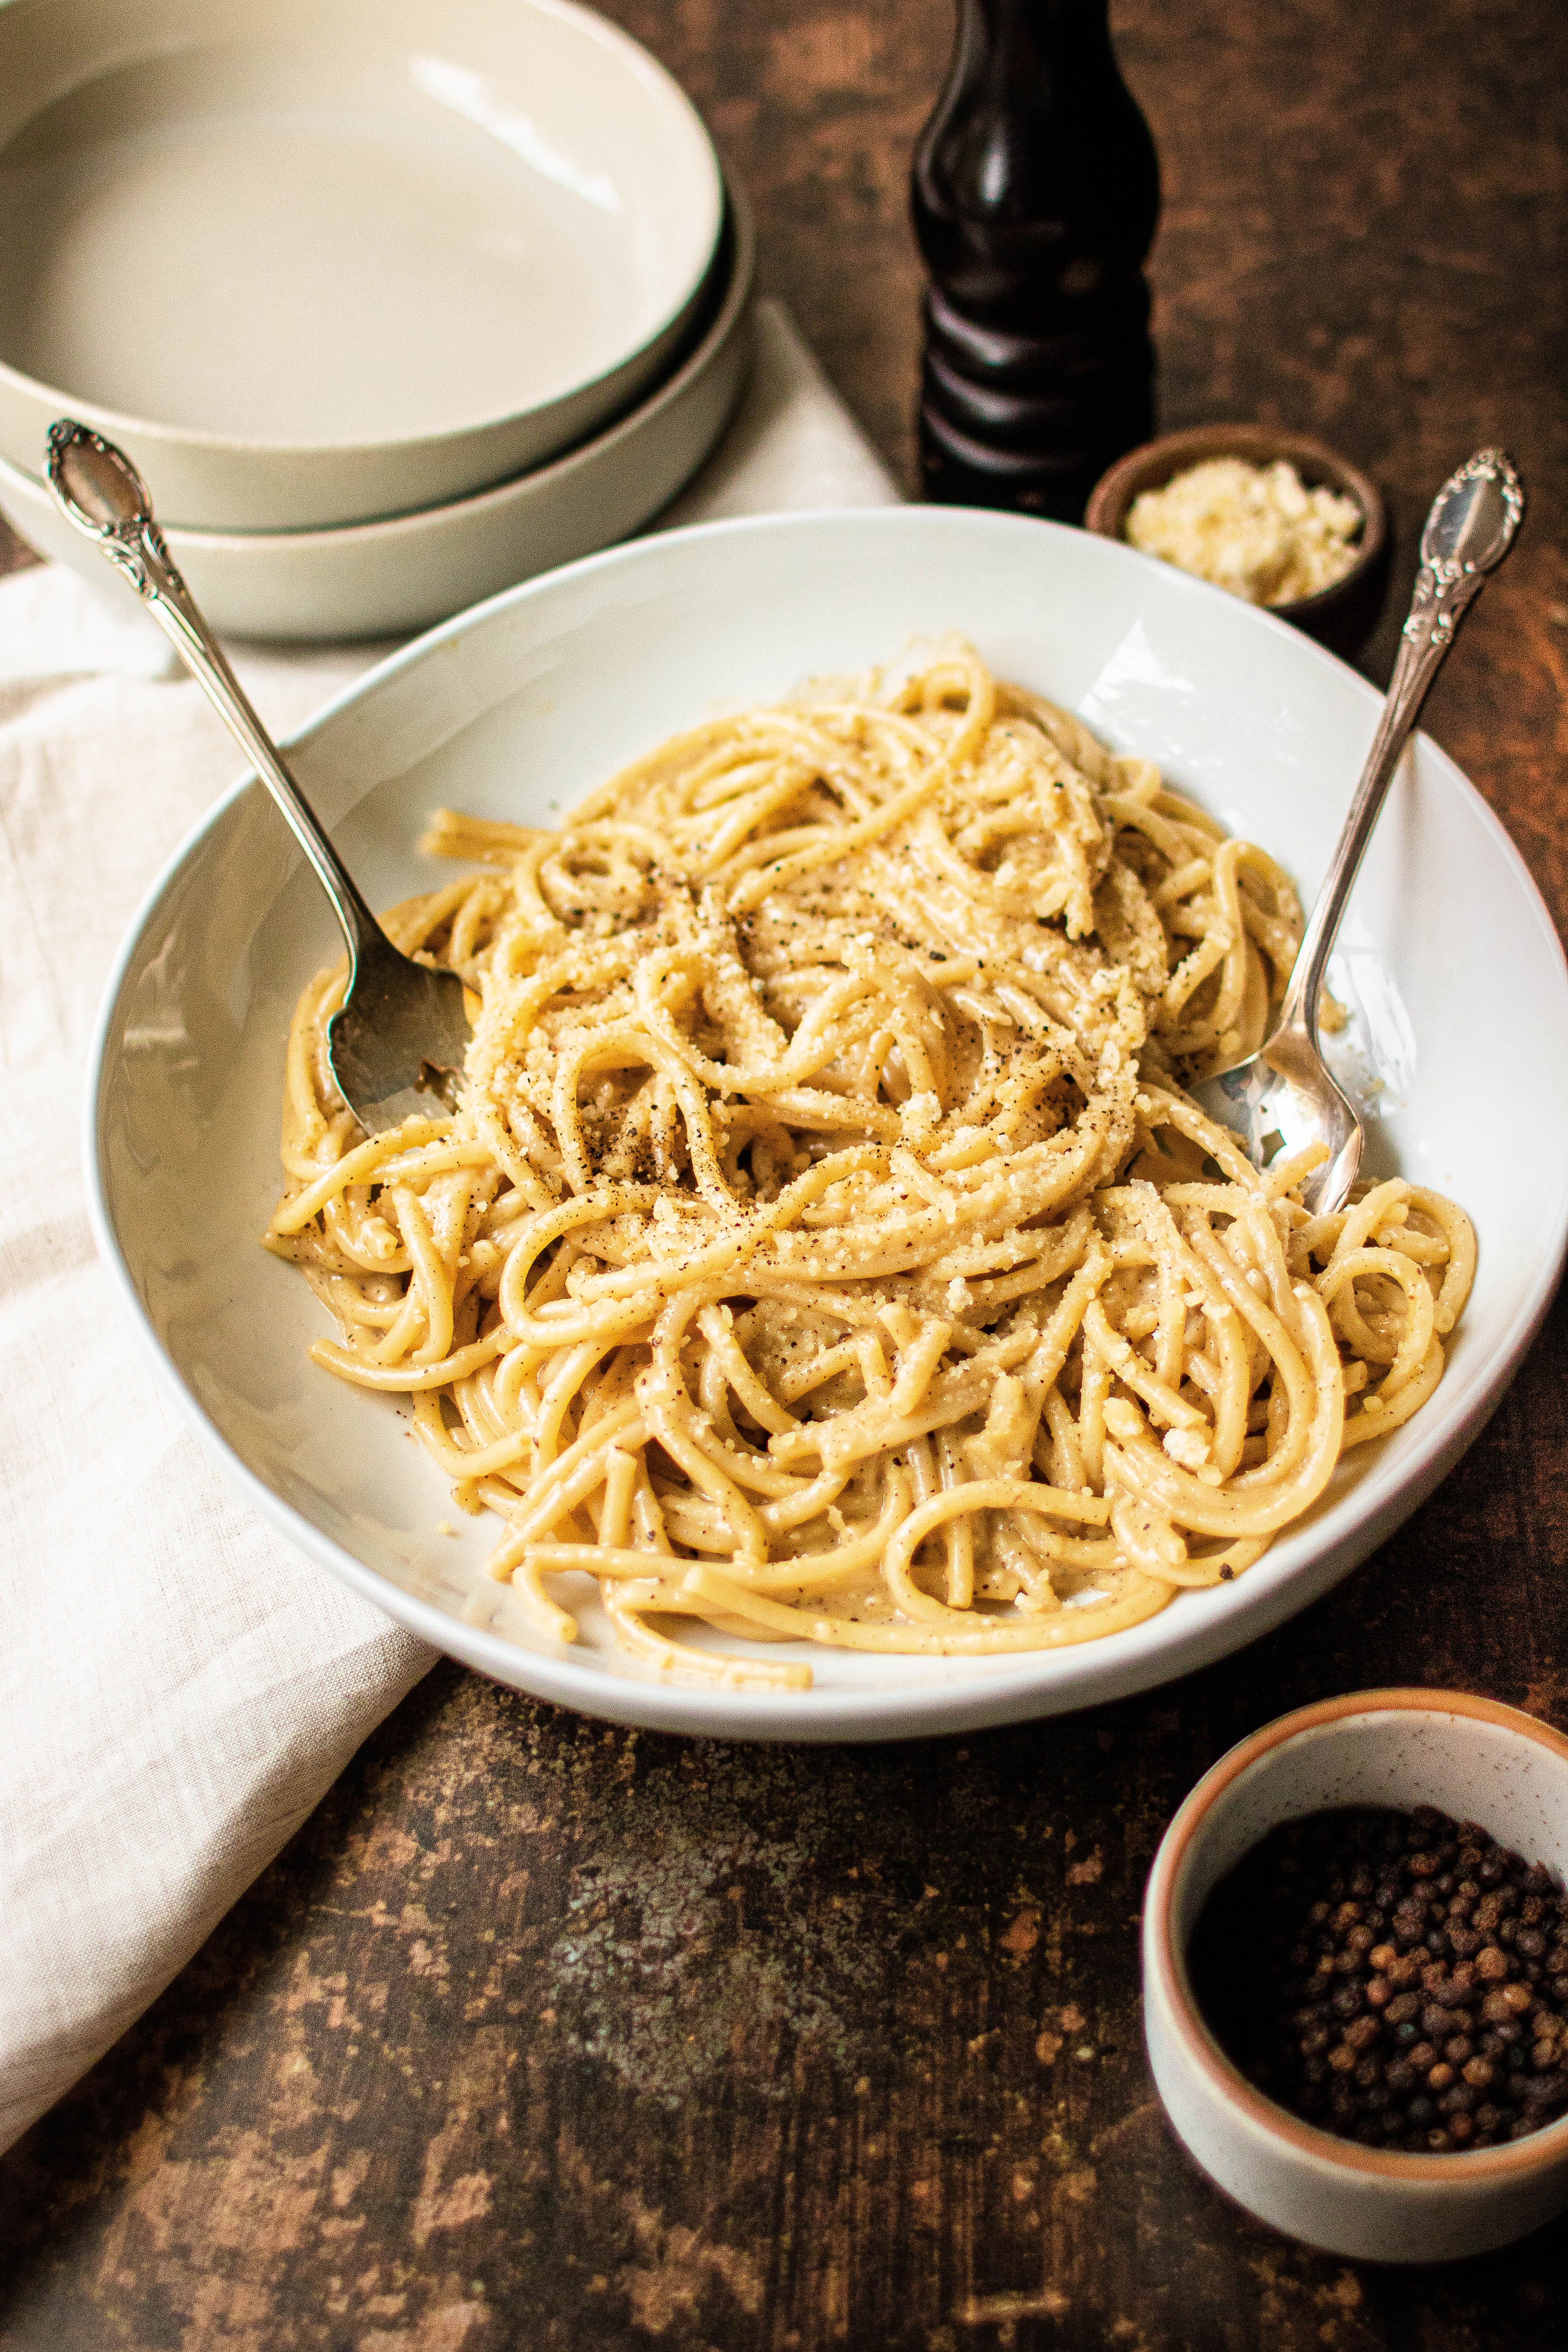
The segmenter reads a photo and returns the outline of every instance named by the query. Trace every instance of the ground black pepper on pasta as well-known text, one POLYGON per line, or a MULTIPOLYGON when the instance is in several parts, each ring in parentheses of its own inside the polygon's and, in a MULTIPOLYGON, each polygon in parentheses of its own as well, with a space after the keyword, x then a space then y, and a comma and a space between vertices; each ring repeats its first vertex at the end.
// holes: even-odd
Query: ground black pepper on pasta
POLYGON ((311 1357, 344 1381, 412 1401, 415 1427, 462 1508, 505 1523, 467 1609, 522 1641, 574 1642, 592 1589, 622 1651, 648 1672, 785 1690, 812 1680, 799 1646, 959 1657, 1057 1648, 1115 1633, 1247 1570, 1320 1499, 1344 1452, 1394 1432, 1435 1391, 1475 1267, 1475 1234, 1456 1204, 1398 1177, 1361 1187, 1330 1217, 1305 1207, 1310 1150, 1257 1169, 1184 1089, 1261 1044, 1302 936, 1294 886, 1264 850, 1233 836, 1138 755, 1110 751, 1071 713, 993 677, 972 646, 955 639, 784 704, 704 721, 612 778, 556 832, 437 812, 426 846, 479 868, 387 917, 396 945, 459 971, 479 1003, 458 1112, 366 1139, 334 1086, 326 1043, 347 970, 322 972, 301 997, 290 1034, 282 1143, 287 1182, 265 1244, 300 1266, 340 1326, 311 1357), (733 1644, 796 1644, 777 1660, 733 1644))
POLYGON ((1502 1848, 1482 1829, 1424 1807, 1413 1812, 1367 1808, 1321 1811, 1276 1829, 1216 1887, 1203 1909, 1187 1955, 1198 2008, 1227 2054, 1255 2086, 1303 2120, 1368 2147, 1429 2154, 1484 2148, 1525 2137, 1568 2112, 1568 1897, 1544 1867, 1502 1848))

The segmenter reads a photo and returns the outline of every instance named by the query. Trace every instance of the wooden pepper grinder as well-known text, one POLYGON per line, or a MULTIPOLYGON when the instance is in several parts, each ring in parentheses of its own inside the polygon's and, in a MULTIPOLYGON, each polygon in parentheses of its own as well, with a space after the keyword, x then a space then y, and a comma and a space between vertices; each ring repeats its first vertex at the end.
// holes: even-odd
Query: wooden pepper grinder
POLYGON ((958 0, 958 34, 949 79, 916 152, 911 196, 915 229, 930 273, 920 428, 924 493, 932 500, 1018 509, 1078 522, 1095 481, 1112 460, 1152 434, 1153 412, 1148 288, 1142 271, 1160 209, 1158 160, 1147 124, 1121 77, 1110 37, 1107 0, 958 0))

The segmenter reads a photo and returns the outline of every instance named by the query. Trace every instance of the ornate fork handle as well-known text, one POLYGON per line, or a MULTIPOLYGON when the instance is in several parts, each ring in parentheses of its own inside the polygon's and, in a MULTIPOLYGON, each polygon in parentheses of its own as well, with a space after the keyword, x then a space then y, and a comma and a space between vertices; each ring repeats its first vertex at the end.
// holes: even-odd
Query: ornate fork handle
POLYGON ((1525 509, 1522 486, 1509 457, 1499 448, 1479 451, 1451 476, 1435 501, 1423 531, 1419 566, 1385 703, 1326 882, 1312 912, 1281 1006, 1279 1027, 1300 1030, 1317 1049, 1317 1011, 1331 949, 1354 881, 1397 765, 1424 700, 1453 643, 1459 621, 1512 542, 1525 509))
MULTIPOLYGON (((1421 563, 1404 631, 1398 664, 1407 664, 1406 646, 1413 648, 1417 658, 1428 646, 1445 650, 1451 644, 1458 623, 1497 559, 1482 562, 1458 552, 1441 552, 1427 546, 1428 534, 1424 534, 1421 563)), ((1502 500, 1508 538, 1511 541, 1524 515, 1523 488, 1506 454, 1497 449, 1479 451, 1452 478, 1451 488, 1485 479, 1495 486, 1502 500)))
POLYGON ((275 799, 328 895, 342 927, 353 968, 388 947, 383 931, 257 715, 188 590, 153 515, 145 486, 129 459, 89 428, 66 418, 50 427, 48 477, 70 520, 98 544, 108 561, 123 575, 205 688, 275 799), (95 486, 104 492, 89 509, 75 493, 66 472, 74 456, 100 459, 95 486))

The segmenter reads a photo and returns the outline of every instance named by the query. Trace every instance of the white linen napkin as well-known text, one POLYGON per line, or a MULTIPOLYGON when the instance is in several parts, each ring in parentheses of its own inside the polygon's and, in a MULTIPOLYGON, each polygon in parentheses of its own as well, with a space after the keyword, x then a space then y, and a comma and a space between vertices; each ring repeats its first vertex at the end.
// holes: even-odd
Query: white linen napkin
MULTIPOLYGON (((106 597, 54 566, 0 580, 0 2149, 11 2143, 153 2000, 308 1814, 360 1743, 429 1665, 433 1654, 287 1544, 237 1496, 163 1397, 93 1250, 86 1213, 79 1145, 86 1055, 98 1003, 121 933, 170 849, 237 772, 230 740, 153 625, 105 571, 106 597)), ((661 524, 785 508, 893 503, 898 493, 779 305, 761 304, 751 387, 721 448, 661 524)), ((239 649, 236 666, 264 718, 287 733, 368 665, 377 648, 239 649)))

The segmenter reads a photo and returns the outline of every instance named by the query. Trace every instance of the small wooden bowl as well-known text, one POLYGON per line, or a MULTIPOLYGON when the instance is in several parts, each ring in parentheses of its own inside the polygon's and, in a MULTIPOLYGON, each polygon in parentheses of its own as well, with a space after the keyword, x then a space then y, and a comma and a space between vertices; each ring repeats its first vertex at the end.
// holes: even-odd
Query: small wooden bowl
POLYGON ((1312 437, 1264 425, 1218 424, 1167 434, 1128 453, 1103 475, 1090 496, 1084 526, 1102 536, 1121 540, 1126 516, 1135 498, 1204 460, 1234 456, 1258 466, 1283 459, 1292 464, 1308 488, 1322 485, 1354 500, 1364 517, 1356 562, 1342 580, 1310 597, 1269 608, 1344 658, 1353 658, 1371 635, 1380 614, 1388 581, 1391 541, 1384 499, 1369 477, 1327 446, 1312 437))

